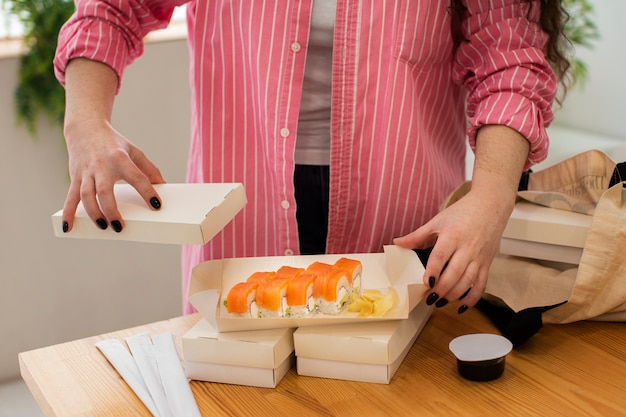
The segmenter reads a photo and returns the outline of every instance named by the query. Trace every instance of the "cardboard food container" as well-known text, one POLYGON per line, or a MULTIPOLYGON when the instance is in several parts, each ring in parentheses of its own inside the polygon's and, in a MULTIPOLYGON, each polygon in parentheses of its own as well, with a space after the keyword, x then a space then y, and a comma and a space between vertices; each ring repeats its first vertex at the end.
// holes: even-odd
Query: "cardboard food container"
POLYGON ((582 255, 588 231, 591 225, 592 216, 543 206, 525 201, 521 201, 516 204, 503 233, 500 246, 500 253, 529 258, 573 264, 578 264, 582 255))
POLYGON ((78 206, 72 230, 63 234, 62 225, 62 209, 51 216, 55 236, 73 238, 119 240, 156 243, 181 244, 205 244, 227 225, 232 219, 245 205, 247 201, 243 185, 238 183, 164 184, 154 185, 161 199, 162 207, 158 210, 151 209, 134 188, 127 183, 119 183, 114 186, 114 191, 119 210, 125 223, 124 229, 118 234, 110 227, 102 231, 88 216, 81 202, 78 206))
POLYGON ((364 323, 303 327, 297 329, 294 334, 294 342, 298 375, 376 383, 388 384, 391 380, 430 317, 433 308, 422 301, 412 311, 407 319, 370 323, 364 323))
POLYGON ((254 331, 220 333, 205 320, 202 319, 184 335, 182 340, 186 374, 189 379, 214 382, 272 388, 276 386, 292 366, 294 362, 293 329, 286 328, 254 331))
POLYGON ((329 324, 382 321, 407 318, 411 310, 423 297, 426 288, 423 283, 424 267, 414 251, 390 245, 384 247, 384 253, 320 255, 284 256, 247 258, 237 258, 206 261, 196 266, 192 272, 189 293, 189 301, 209 323, 221 332, 281 328, 295 328, 305 326, 329 324), (313 262, 318 261, 332 264, 342 256, 360 260, 362 264, 362 276, 361 280, 363 289, 379 289, 385 294, 391 286, 397 291, 399 298, 399 305, 383 317, 357 317, 357 313, 344 312, 336 315, 317 314, 309 317, 299 318, 285 317, 271 318, 241 317, 230 315, 222 301, 237 282, 245 281, 253 272, 264 271, 274 271, 285 265, 305 268, 313 262))

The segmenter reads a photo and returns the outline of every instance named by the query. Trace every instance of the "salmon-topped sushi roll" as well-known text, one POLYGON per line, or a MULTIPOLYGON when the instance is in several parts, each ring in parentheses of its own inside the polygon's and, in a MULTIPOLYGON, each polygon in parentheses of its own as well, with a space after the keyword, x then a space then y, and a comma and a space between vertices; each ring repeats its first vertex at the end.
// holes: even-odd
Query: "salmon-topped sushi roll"
POLYGON ((291 279, 297 276, 301 273, 304 272, 304 268, 295 267, 289 266, 281 266, 275 273, 273 277, 274 278, 284 278, 291 279))
POLYGON ((308 273, 316 275, 320 274, 324 272, 328 272, 331 268, 332 270, 333 265, 317 261, 312 263, 306 268, 305 272, 308 273))
POLYGON ((232 314, 248 317, 258 317, 258 308, 256 298, 257 291, 259 284, 256 282, 239 282, 232 287, 227 296, 225 304, 229 313, 232 314))
POLYGON ((340 313, 345 307, 352 291, 352 278, 348 272, 343 269, 337 268, 333 268, 327 275, 324 283, 323 296, 318 299, 318 307, 320 311, 325 314, 330 314, 334 315, 340 313))
POLYGON ((260 283, 272 278, 275 274, 275 272, 271 271, 269 272, 255 272, 250 275, 247 280, 247 282, 258 282, 260 283))
MULTIPOLYGON (((254 282, 261 286, 274 277, 275 273, 276 272, 271 271, 267 272, 254 272, 248 277, 247 282, 254 282)), ((256 295, 256 306, 260 306, 262 303, 262 292, 257 290, 256 295)), ((258 317, 258 310, 257 315, 258 317)))
POLYGON ((308 273, 302 273, 289 281, 286 294, 286 301, 288 306, 286 315, 292 317, 305 317, 313 313, 315 309, 316 302, 313 296, 313 289, 316 278, 316 275, 308 273))
POLYGON ((286 296, 288 284, 290 280, 286 278, 274 278, 264 283, 259 285, 257 300, 259 307, 260 317, 284 317, 287 309, 286 296))
POLYGON ((348 258, 342 257, 335 262, 334 266, 345 270, 351 275, 353 291, 357 293, 361 293, 362 283, 361 277, 362 273, 362 264, 359 260, 348 258))
POLYGON ((316 300, 320 301, 324 296, 326 289, 326 284, 329 278, 330 274, 332 270, 332 265, 330 268, 322 270, 314 274, 315 279, 312 291, 312 295, 316 300))

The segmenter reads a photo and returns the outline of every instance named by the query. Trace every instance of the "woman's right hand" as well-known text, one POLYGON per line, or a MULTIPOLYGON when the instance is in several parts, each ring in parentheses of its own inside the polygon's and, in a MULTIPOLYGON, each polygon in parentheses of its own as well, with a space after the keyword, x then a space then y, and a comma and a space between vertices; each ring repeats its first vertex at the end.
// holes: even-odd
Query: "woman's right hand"
POLYGON ((150 207, 157 210, 161 205, 161 199, 152 184, 165 182, 158 169, 146 156, 142 151, 115 130, 110 123, 114 99, 118 85, 117 73, 110 67, 101 63, 78 57, 68 64, 65 74, 66 108, 64 132, 68 151, 71 183, 64 205, 62 219, 64 232, 71 231, 77 207, 81 200, 90 219, 104 230, 110 225, 117 233, 124 228, 124 222, 118 210, 114 194, 114 184, 119 181, 125 181, 134 187, 150 207))
POLYGON ((161 199, 152 184, 165 182, 159 170, 140 149, 120 134, 107 121, 87 120, 75 124, 70 131, 66 128, 66 138, 68 150, 71 183, 65 202, 62 216, 64 231, 68 232, 72 229, 73 221, 78 204, 81 200, 87 213, 100 229, 105 229, 110 225, 117 233, 124 228, 124 221, 118 210, 113 190, 116 182, 125 181, 134 187, 151 208, 160 209, 161 199))

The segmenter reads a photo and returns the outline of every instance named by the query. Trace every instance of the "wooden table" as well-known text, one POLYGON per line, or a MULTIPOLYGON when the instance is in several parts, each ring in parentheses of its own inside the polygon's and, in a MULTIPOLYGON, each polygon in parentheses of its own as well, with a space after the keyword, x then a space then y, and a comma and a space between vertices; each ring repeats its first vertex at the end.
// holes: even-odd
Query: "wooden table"
MULTIPOLYGON (((468 333, 497 331, 479 311, 471 310, 459 317, 452 307, 436 310, 389 385, 372 384, 299 376, 293 368, 275 389, 260 388, 192 381, 191 386, 203 416, 405 416, 626 416, 626 325, 619 323, 601 323, 587 322, 565 325, 547 325, 526 344, 509 355, 503 376, 492 382, 473 382, 462 379, 457 373, 455 359, 448 349, 448 344, 454 337, 468 333)), ((47 416, 150 416, 149 412, 94 346, 95 341, 107 338, 122 338, 143 331, 153 334, 171 330, 181 353, 181 336, 200 318, 197 314, 21 353, 19 358, 22 377, 47 416)))

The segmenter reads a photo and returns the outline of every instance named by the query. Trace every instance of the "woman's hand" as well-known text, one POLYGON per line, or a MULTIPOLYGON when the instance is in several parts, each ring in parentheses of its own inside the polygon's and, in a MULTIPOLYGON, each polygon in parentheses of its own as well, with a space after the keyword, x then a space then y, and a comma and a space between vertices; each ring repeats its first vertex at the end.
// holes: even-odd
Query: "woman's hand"
POLYGON ((432 289, 427 292, 427 303, 442 307, 450 301, 459 300, 457 307, 460 314, 473 305, 481 298, 486 286, 489 268, 498 250, 500 239, 513 207, 514 201, 509 195, 504 196, 496 190, 486 193, 476 190, 472 190, 458 201, 439 213, 427 223, 412 233, 394 240, 394 244, 409 248, 417 248, 428 242, 436 241, 425 269, 424 282, 432 289))
POLYGON ((161 199, 152 184, 164 182, 159 170, 145 155, 142 151, 112 128, 109 123, 98 121, 84 121, 73 127, 71 139, 66 133, 68 147, 71 184, 64 204, 62 220, 66 231, 70 231, 78 203, 82 201, 87 214, 100 228, 105 229, 110 225, 116 232, 120 232, 125 225, 118 210, 113 191, 114 184, 122 179, 134 187, 151 208, 160 209, 161 199))
POLYGON ((426 294, 426 302, 441 307, 456 299, 459 315, 476 304, 482 296, 486 287, 489 268, 498 250, 501 237, 514 206, 519 182, 529 152, 529 143, 521 134, 505 126, 497 125, 482 126, 478 132, 471 189, 465 196, 439 213, 423 226, 410 234, 394 239, 394 245, 410 248, 421 248, 435 243, 425 268, 424 283, 431 288, 426 294))
POLYGON ((116 232, 120 232, 124 226, 123 220, 118 210, 113 191, 115 182, 124 180, 135 188, 150 207, 157 209, 161 207, 161 201, 152 184, 164 182, 159 170, 137 147, 113 129, 110 123, 113 104, 118 82, 117 75, 112 68, 98 62, 79 58, 71 61, 66 70, 66 111, 64 131, 69 157, 69 164, 71 183, 64 205, 62 219, 64 232, 68 232, 72 229, 73 221, 78 204, 81 200, 88 215, 100 228, 105 229, 110 225, 116 232))

